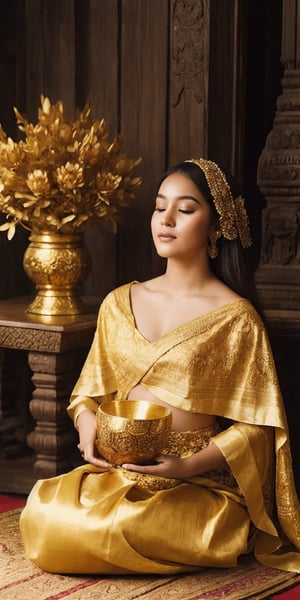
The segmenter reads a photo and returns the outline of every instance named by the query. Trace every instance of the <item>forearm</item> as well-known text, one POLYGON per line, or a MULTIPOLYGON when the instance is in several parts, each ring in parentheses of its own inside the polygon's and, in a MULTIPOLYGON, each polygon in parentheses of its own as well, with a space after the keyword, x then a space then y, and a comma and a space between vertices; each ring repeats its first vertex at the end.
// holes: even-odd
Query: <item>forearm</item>
POLYGON ((209 471, 220 468, 224 470, 229 470, 228 464, 225 459, 223 455, 217 446, 213 442, 210 445, 198 452, 184 459, 183 458, 184 465, 185 477, 191 477, 204 474, 209 471))
POLYGON ((83 396, 72 396, 71 401, 67 409, 68 414, 73 421, 76 428, 78 428, 78 421, 79 415, 87 410, 91 410, 95 414, 99 405, 99 398, 94 398, 83 396))
POLYGON ((228 466, 221 452, 215 444, 211 443, 208 447, 198 452, 191 456, 184 458, 180 458, 175 456, 162 454, 156 457, 156 464, 148 465, 123 464, 122 466, 129 470, 172 478, 185 480, 199 475, 203 475, 207 472, 219 468, 228 470, 228 466))
POLYGON ((80 430, 84 430, 85 428, 90 429, 90 428, 94 429, 96 424, 95 413, 92 409, 86 409, 79 413, 76 421, 76 425, 80 433, 80 430))

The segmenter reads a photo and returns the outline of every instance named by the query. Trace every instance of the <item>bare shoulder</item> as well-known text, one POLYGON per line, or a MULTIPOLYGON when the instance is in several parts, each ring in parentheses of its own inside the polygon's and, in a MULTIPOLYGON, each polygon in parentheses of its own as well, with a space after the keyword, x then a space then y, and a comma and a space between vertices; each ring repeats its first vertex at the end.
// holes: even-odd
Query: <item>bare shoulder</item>
POLYGON ((159 293, 164 291, 163 276, 159 276, 142 282, 136 282, 132 284, 131 288, 131 292, 132 298, 144 297, 152 294, 159 293))

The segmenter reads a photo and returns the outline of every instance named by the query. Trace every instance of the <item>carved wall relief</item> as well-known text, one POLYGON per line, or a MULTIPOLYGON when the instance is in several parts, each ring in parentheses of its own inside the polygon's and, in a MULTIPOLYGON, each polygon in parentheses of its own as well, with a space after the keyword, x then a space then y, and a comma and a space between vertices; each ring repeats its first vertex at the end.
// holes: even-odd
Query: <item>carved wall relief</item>
POLYGON ((179 104, 181 96, 184 91, 192 92, 196 101, 201 103, 203 96, 203 84, 204 70, 203 66, 204 58, 204 52, 203 37, 205 13, 204 11, 203 0, 196 2, 193 0, 173 0, 171 4, 171 62, 170 95, 171 103, 173 107, 179 104))
POLYGON ((287 265, 295 262, 299 260, 300 252, 298 248, 298 239, 300 207, 297 212, 297 208, 280 208, 274 207, 277 209, 267 208, 265 212, 263 221, 264 237, 261 260, 262 264, 287 265))
POLYGON ((267 138, 265 147, 260 157, 258 167, 258 184, 267 202, 267 206, 264 212, 262 226, 262 248, 260 264, 257 274, 257 286, 265 309, 286 309, 299 310, 300 304, 300 157, 300 71, 294 70, 287 70, 282 81, 282 92, 277 102, 277 109, 272 130, 267 138))
MULTIPOLYGON (((272 193, 281 195, 286 187, 285 193, 290 196, 296 196, 300 195, 300 122, 292 124, 277 123, 275 119, 274 128, 267 137, 265 148, 260 158, 258 172, 258 178, 261 188, 267 197, 272 193)), ((299 82, 299 95, 300 93, 300 80, 299 82)))

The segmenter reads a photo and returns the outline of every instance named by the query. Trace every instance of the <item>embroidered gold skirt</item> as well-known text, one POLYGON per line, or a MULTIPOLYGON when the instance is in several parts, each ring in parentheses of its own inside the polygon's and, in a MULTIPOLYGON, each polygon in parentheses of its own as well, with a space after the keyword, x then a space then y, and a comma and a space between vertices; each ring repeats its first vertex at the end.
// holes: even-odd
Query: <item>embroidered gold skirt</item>
MULTIPOLYGON (((21 516, 20 526, 27 557, 46 571, 62 573, 96 573, 107 574, 146 573, 167 574, 193 571, 205 566, 226 567, 235 565, 239 556, 247 551, 250 522, 243 498, 232 475, 219 469, 184 481, 129 472, 122 468, 115 468, 105 471, 88 464, 66 474, 36 482, 21 516)), ((193 454, 209 444, 211 439, 222 429, 216 422, 213 426, 196 431, 171 433, 166 453, 184 457, 193 454)))

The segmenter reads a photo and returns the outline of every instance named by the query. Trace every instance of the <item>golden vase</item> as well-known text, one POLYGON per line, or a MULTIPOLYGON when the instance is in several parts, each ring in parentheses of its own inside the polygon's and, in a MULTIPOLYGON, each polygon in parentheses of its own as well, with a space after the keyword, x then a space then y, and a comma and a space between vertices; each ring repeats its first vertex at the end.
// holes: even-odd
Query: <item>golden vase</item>
POLYGON ((87 310, 79 295, 79 287, 88 274, 91 264, 90 255, 84 243, 83 234, 70 234, 34 233, 29 237, 30 243, 25 252, 23 262, 24 269, 29 278, 34 282, 38 293, 28 307, 27 312, 41 315, 56 316, 83 314, 87 310))

